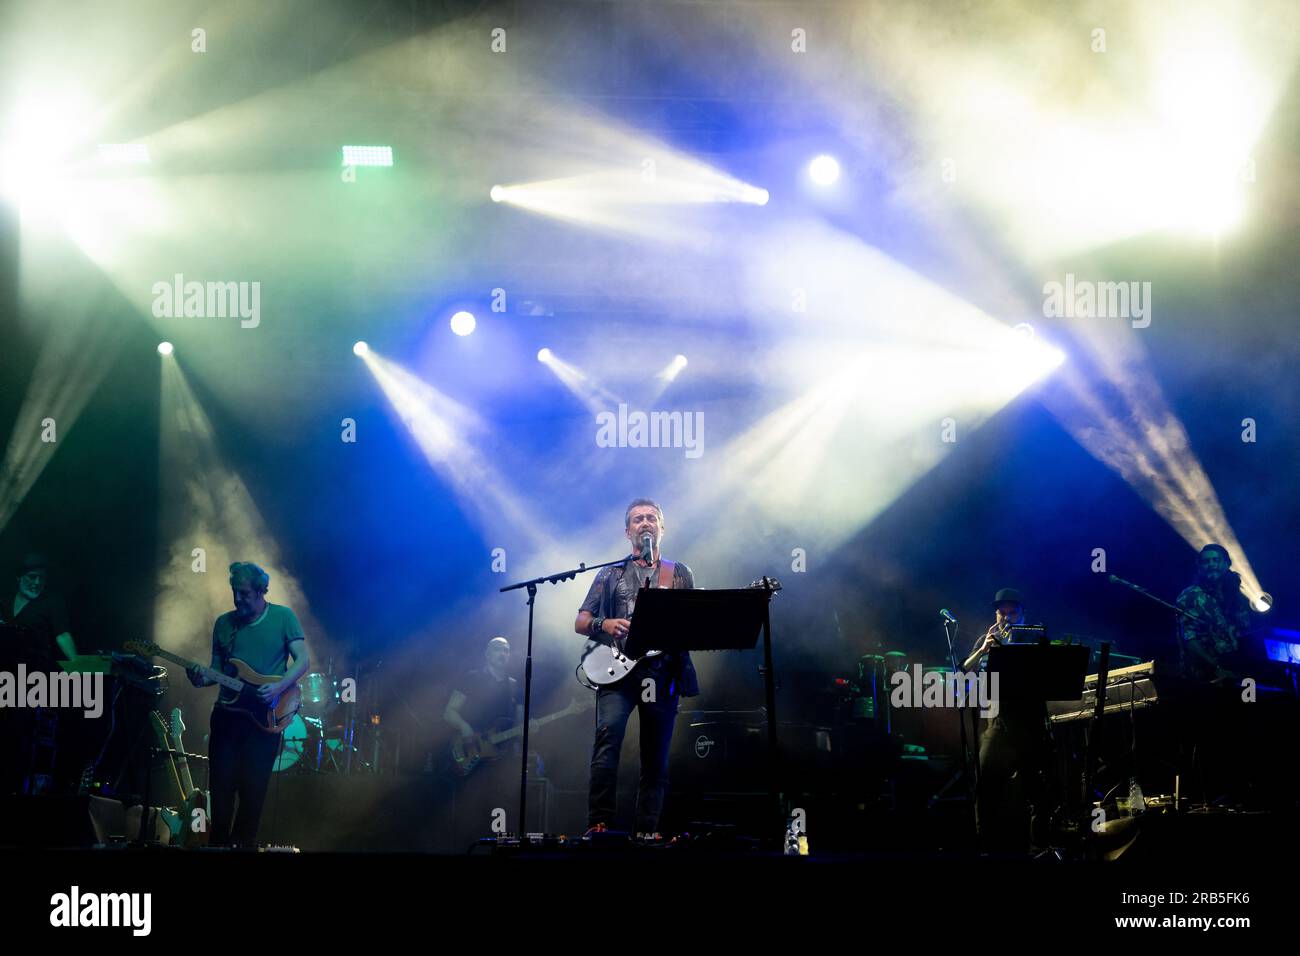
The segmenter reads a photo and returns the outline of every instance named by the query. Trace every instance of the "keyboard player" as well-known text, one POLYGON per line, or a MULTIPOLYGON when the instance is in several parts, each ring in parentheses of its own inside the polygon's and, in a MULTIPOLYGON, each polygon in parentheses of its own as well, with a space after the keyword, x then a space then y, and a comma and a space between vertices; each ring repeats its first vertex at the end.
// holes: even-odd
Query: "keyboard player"
POLYGON ((1240 665, 1241 644, 1250 629, 1249 605, 1241 589, 1241 577, 1231 570, 1231 557, 1222 545, 1212 543, 1204 546, 1199 553, 1195 581, 1180 593, 1176 602, 1179 608, 1193 615, 1195 619, 1180 615, 1180 635, 1182 640, 1184 669, 1188 677, 1206 681, 1231 682, 1240 665))

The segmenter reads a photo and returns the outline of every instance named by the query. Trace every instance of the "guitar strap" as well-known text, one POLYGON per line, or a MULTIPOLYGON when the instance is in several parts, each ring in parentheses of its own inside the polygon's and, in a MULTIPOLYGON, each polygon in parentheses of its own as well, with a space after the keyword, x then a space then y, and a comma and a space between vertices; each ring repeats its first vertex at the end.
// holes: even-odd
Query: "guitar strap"
POLYGON ((657 587, 671 589, 673 586, 673 581, 675 569, 675 562, 661 558, 657 587))

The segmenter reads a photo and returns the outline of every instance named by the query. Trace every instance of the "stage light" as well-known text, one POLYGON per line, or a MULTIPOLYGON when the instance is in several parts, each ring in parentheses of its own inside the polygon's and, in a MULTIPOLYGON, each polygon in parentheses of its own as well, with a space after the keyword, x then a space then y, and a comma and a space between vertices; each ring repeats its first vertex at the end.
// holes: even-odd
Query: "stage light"
POLYGON ((686 156, 673 154, 660 144, 646 143, 632 155, 621 158, 611 153, 607 168, 544 180, 493 186, 489 193, 493 201, 504 202, 540 214, 575 222, 591 227, 643 235, 671 242, 700 242, 699 233, 683 221, 682 208, 717 204, 764 205, 768 200, 767 192, 686 156), (654 156, 654 167, 646 167, 647 156, 654 156))
POLYGON ((368 354, 369 350, 368 344, 364 341, 359 341, 354 344, 353 349, 354 354, 358 356, 364 356, 368 354))
POLYGON ((682 354, 677 354, 669 363, 658 371, 655 376, 655 385, 647 400, 652 402, 658 399, 679 374, 687 366, 687 357, 682 354))
POLYGON ((538 353, 538 360, 544 364, 576 398, 584 404, 594 415, 618 406, 622 400, 594 380, 587 373, 563 360, 548 348, 543 348, 538 353))
POLYGON ((344 145, 342 149, 344 166, 392 167, 393 163, 392 146, 368 146, 344 145))
POLYGON ((80 148, 87 130, 94 128, 95 113, 89 101, 79 90, 33 90, 19 101, 13 112, 0 123, 0 195, 13 201, 22 208, 37 208, 48 204, 58 208, 66 201, 66 185, 62 178, 70 155, 80 148))
POLYGON ((1268 612, 1273 605, 1273 599, 1270 593, 1264 592, 1252 601, 1252 606, 1257 612, 1264 613, 1268 612))
POLYGON ((838 180, 840 173, 840 166, 836 159, 828 155, 823 154, 814 158, 808 165, 808 173, 813 182, 822 186, 828 186, 833 184, 838 180))
POLYGON ((174 351, 174 347, 172 343, 165 341, 157 345, 157 350, 160 355, 165 356, 171 355, 174 351))
POLYGON ((459 336, 467 336, 474 332, 476 327, 476 319, 471 313, 462 310, 457 312, 451 317, 450 324, 452 331, 459 336))

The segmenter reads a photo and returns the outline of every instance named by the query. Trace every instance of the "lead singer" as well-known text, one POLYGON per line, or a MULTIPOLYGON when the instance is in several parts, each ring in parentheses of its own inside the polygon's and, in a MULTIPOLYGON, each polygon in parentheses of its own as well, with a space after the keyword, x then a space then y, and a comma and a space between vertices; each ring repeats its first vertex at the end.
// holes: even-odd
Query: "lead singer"
MULTIPOLYGON (((608 831, 615 815, 618 770, 627 723, 634 709, 640 709, 640 770, 636 816, 636 838, 653 844, 662 840, 658 827, 668 780, 668 758, 679 698, 699 695, 698 681, 688 652, 643 658, 629 674, 615 684, 603 686, 597 690, 596 722, 591 765, 587 835, 608 831)), ((622 564, 602 569, 597 575, 574 623, 576 632, 596 642, 620 646, 627 635, 640 587, 695 588, 692 572, 684 563, 664 560, 659 552, 664 532, 664 512, 654 500, 639 497, 625 510, 625 533, 634 551, 622 564)))

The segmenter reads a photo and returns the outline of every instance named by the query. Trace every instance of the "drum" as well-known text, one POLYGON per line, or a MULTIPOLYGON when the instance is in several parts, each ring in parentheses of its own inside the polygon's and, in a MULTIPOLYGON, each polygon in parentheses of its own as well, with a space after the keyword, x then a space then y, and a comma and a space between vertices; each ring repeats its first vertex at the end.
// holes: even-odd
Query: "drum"
POLYGON ((284 729, 281 750, 273 767, 274 772, 283 772, 295 767, 303 771, 320 770, 325 762, 330 760, 331 752, 341 751, 344 745, 341 727, 324 728, 322 720, 299 712, 284 729))
POLYGON ((882 690, 883 699, 880 712, 886 719, 886 727, 889 734, 909 739, 914 731, 915 715, 912 708, 894 706, 893 690, 896 685, 895 675, 902 674, 910 680, 908 653, 900 651, 889 651, 884 654, 885 681, 882 690))
POLYGON ((283 738, 280 752, 273 766, 273 772, 282 772, 294 766, 300 762, 307 744, 308 734, 308 726, 302 714, 295 714, 283 732, 283 738))
POLYGON ((901 671, 906 672, 909 667, 909 661, 908 656, 905 652, 897 651, 891 651, 884 654, 885 664, 885 669, 888 676, 901 671))
POLYGON ((318 718, 323 717, 337 705, 340 696, 336 681, 317 671, 309 674, 300 681, 302 697, 301 710, 304 714, 318 718))
POLYGON ((885 657, 873 654, 861 657, 858 662, 857 688, 859 693, 853 698, 852 711, 852 720, 874 720, 882 712, 878 701, 884 703, 887 686, 885 682, 885 657))

